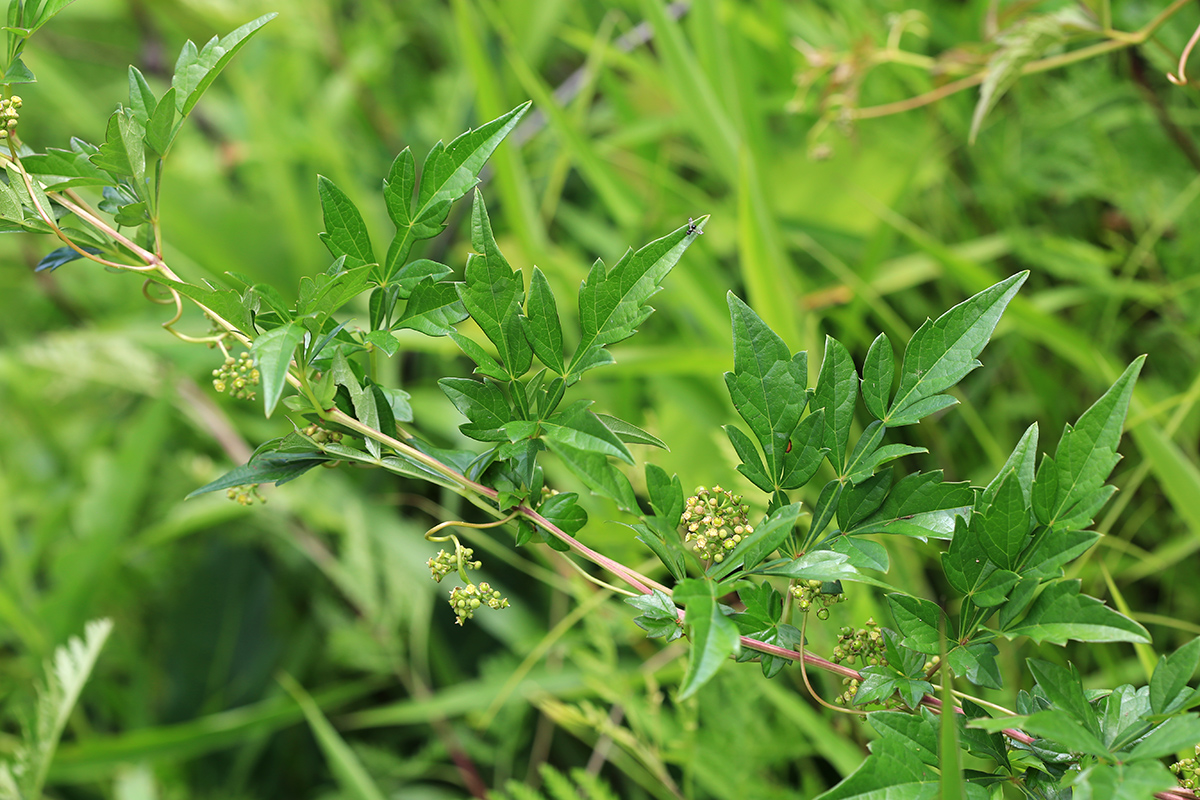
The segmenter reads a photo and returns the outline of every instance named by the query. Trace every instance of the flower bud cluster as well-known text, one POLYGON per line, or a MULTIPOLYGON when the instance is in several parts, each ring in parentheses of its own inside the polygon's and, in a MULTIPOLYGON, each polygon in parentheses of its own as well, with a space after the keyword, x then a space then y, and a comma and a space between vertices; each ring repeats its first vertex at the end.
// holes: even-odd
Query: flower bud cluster
POLYGON ((23 102, 21 97, 17 95, 10 96, 12 97, 0 99, 0 139, 5 139, 14 131, 19 119, 19 110, 23 102))
POLYGON ((823 593, 822 588, 822 582, 818 580, 799 581, 788 590, 797 601, 797 607, 801 612, 806 613, 814 607, 817 607, 816 614, 819 619, 826 620, 829 616, 828 606, 845 601, 845 594, 840 592, 836 593, 823 593))
POLYGON ((255 396, 254 386, 258 385, 260 381, 260 374, 248 352, 242 352, 239 358, 235 359, 231 356, 227 356, 222 366, 212 371, 214 388, 218 392, 224 392, 228 390, 232 397, 239 399, 253 400, 255 396))
POLYGON ((248 484, 227 489, 226 494, 227 498, 244 506, 251 506, 255 501, 265 504, 266 500, 261 494, 258 489, 258 484, 248 484))
POLYGON ((343 434, 339 432, 327 430, 314 423, 307 426, 300 431, 318 444, 329 442, 339 443, 342 440, 343 434))
POLYGON ((735 548, 754 528, 747 523, 749 506, 741 504, 741 497, 715 485, 711 490, 700 486, 694 495, 688 498, 682 520, 686 528, 685 542, 691 543, 695 553, 706 561, 719 562, 724 559, 725 553, 735 548))
POLYGON ((472 548, 463 547, 457 556, 453 553, 448 553, 444 550, 440 550, 438 554, 428 559, 427 565, 435 582, 439 582, 447 575, 458 570, 460 556, 462 565, 466 569, 479 569, 483 564, 479 561, 470 561, 474 553, 472 548))
POLYGON ((842 627, 839 632, 838 642, 833 651, 831 661, 840 664, 851 664, 857 659, 860 666, 879 666, 887 664, 885 643, 878 624, 869 618, 864 628, 856 630, 846 626, 842 627))
POLYGON ((844 691, 835 698, 834 702, 839 705, 850 706, 859 689, 860 683, 858 679, 847 677, 842 678, 842 684, 845 688, 844 691))
POLYGON ((464 587, 456 587, 450 591, 450 603, 456 615, 456 624, 463 625, 464 620, 472 618, 476 610, 485 604, 491 609, 501 609, 509 606, 509 601, 501 596, 500 592, 494 589, 486 582, 482 582, 477 586, 471 582, 464 587))
POLYGON ((1200 787, 1200 745, 1196 745, 1194 751, 1195 757, 1184 759, 1171 765, 1170 769, 1176 776, 1180 786, 1185 789, 1194 790, 1200 787))

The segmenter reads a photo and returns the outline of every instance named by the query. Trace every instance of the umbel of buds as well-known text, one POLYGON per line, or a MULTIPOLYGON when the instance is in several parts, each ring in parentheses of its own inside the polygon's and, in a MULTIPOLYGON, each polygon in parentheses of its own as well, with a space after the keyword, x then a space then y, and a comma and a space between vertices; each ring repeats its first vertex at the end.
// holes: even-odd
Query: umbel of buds
POLYGON ((808 580, 799 582, 790 588, 790 592, 797 601, 797 607, 801 612, 806 613, 815 607, 817 617, 822 620, 828 619, 829 615, 828 606, 841 602, 846 599, 844 593, 835 590, 839 585, 835 583, 826 584, 818 580, 808 580))
POLYGON ((19 119, 19 110, 22 105, 22 98, 17 95, 10 96, 12 97, 0 99, 0 139, 5 139, 14 131, 19 119))
POLYGON ((715 485, 711 490, 704 487, 698 487, 695 494, 688 498, 682 520, 685 530, 684 540, 692 545, 694 552, 705 561, 719 562, 747 536, 754 531, 748 523, 749 506, 741 504, 741 497, 715 485))
POLYGON ((260 381, 260 374, 248 352, 242 352, 237 360, 227 355, 222 366, 212 372, 214 377, 213 386, 217 392, 224 392, 229 391, 230 395, 238 399, 254 400, 255 396, 254 386, 258 385, 260 381))
POLYGON ((472 548, 463 547, 459 552, 459 556, 442 550, 428 560, 427 565, 435 582, 439 582, 447 575, 458 570, 459 566, 459 557, 461 557, 462 566, 467 569, 479 569, 483 564, 479 561, 470 561, 474 553, 472 548))
POLYGON ((1171 765, 1170 769, 1176 776, 1181 787, 1190 790, 1200 787, 1200 765, 1198 761, 1200 757, 1200 745, 1196 745, 1194 751, 1195 757, 1184 759, 1171 765))
POLYGON ((456 624, 463 625, 464 621, 473 617, 475 611, 483 605, 493 609, 501 609, 509 606, 509 601, 501 596, 501 592, 495 590, 486 582, 482 582, 477 586, 472 582, 463 587, 456 587, 450 591, 450 603, 456 615, 456 624))
POLYGON ((258 484, 248 484, 227 489, 226 496, 231 500, 243 506, 251 506, 255 501, 266 504, 266 500, 258 490, 258 484))

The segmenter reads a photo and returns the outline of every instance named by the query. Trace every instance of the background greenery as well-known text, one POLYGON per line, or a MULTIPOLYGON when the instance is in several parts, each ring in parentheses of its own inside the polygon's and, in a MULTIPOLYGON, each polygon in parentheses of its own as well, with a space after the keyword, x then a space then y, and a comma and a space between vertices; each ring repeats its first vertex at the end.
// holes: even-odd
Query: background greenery
MULTIPOLYGON (((1021 268, 1033 273, 961 391, 962 406, 906 432, 951 479, 990 479, 1029 422, 1041 422, 1045 450, 1138 353, 1150 353, 1130 415, 1116 498, 1098 520, 1107 537, 1074 568, 1086 591, 1132 611, 1164 653, 1200 632, 1195 550, 1200 549, 1200 358, 1197 106, 1194 91, 1164 78, 1198 20, 1194 5, 1181 10, 1146 44, 1020 80, 967 145, 976 90, 906 113, 814 128, 842 94, 863 108, 919 95, 936 84, 918 65, 868 66, 887 42, 891 14, 917 9, 902 46, 928 56, 951 50, 970 68, 990 27, 1067 5, 984 1, 693 2, 677 25, 656 1, 466 0, 441 3, 178 0, 132 3, 80 0, 35 37, 25 59, 40 81, 23 91, 22 138, 39 148, 102 138, 106 116, 127 94, 127 63, 163 81, 185 38, 203 41, 270 10, 282 12, 219 78, 172 151, 162 205, 169 263, 193 282, 231 270, 285 287, 327 266, 315 180, 322 173, 351 195, 382 242, 387 219, 377 190, 395 153, 408 144, 419 153, 532 97, 545 124, 527 123, 494 155, 484 188, 500 244, 513 265, 537 264, 558 290, 573 291, 597 255, 608 261, 707 212, 713 218, 655 300, 658 311, 591 381, 598 407, 648 428, 672 447, 641 454, 693 485, 738 486, 761 512, 764 498, 741 479, 721 426, 735 419, 719 375, 732 364, 725 292, 732 288, 795 348, 819 358, 824 333, 840 338, 860 360, 878 330, 902 342, 921 321, 1021 268), (560 109, 548 97, 582 67, 580 90, 560 109), (620 39, 645 20, 655 32, 649 45, 620 39)), ((442 589, 428 580, 426 528, 469 511, 435 488, 350 469, 305 475, 248 510, 217 495, 181 500, 290 424, 211 392, 216 353, 163 334, 164 309, 144 302, 137 280, 78 262, 35 276, 49 241, 15 234, 0 241, 0 645, 0 756, 14 747, 44 659, 88 620, 108 615, 116 624, 50 773, 54 796, 134 798, 371 796, 327 761, 281 673, 305 687, 386 795, 409 798, 453 797, 542 780, 541 764, 599 774, 619 797, 811 798, 862 761, 866 727, 812 705, 793 670, 768 683, 753 664, 727 668, 691 702, 673 701, 683 649, 645 641, 626 608, 545 547, 512 551, 507 530, 466 534, 514 606, 456 628, 442 589)), ((418 428, 451 442, 461 421, 433 381, 470 369, 448 341, 411 337, 387 379, 412 393, 418 428)), ((1094 687, 1144 682, 1155 658, 1152 648, 1097 645, 1039 653, 1073 660, 1094 687)), ((583 542, 649 570, 649 556, 606 503, 592 498, 583 542)), ((933 599, 941 592, 936 545, 898 545, 889 580, 933 599)), ((830 649, 837 625, 887 617, 878 597, 857 584, 825 630, 809 631, 816 652, 830 649)), ((463 217, 423 253, 461 269, 467 247, 463 217)), ((1162 8, 1157 3, 1114 2, 1114 27, 1135 31, 1162 8)), ((1025 652, 1011 645, 1001 656, 1006 675, 1019 677, 1025 652)), ((1011 705, 1016 681, 992 698, 1011 705)))

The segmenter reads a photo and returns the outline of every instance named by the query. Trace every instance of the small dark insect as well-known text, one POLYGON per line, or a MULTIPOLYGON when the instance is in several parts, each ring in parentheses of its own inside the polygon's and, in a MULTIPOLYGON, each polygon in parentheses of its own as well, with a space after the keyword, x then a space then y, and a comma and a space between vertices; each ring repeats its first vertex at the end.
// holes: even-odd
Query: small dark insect
POLYGON ((689 217, 687 231, 686 230, 687 235, 694 235, 698 234, 703 235, 704 232, 695 225, 693 218, 689 217))

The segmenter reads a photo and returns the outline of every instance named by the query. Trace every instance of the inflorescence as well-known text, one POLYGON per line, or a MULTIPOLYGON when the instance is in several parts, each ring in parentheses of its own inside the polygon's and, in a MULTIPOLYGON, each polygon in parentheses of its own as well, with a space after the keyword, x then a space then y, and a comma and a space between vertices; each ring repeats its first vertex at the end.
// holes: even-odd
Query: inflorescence
MULTIPOLYGON (((826 584, 818 580, 799 581, 790 588, 790 592, 797 601, 797 608, 805 614, 815 606, 818 619, 826 621, 829 617, 829 606, 845 601, 845 594, 839 591, 824 591, 826 584)), ((829 584, 828 589, 837 586, 837 584, 829 584)))
POLYGON ((694 552, 706 561, 721 562, 726 554, 754 530, 748 523, 749 506, 741 504, 742 497, 715 485, 711 490, 699 486, 694 496, 688 498, 682 520, 686 527, 685 542, 691 543, 694 552))
POLYGON ((258 385, 260 381, 260 373, 248 352, 242 352, 237 359, 227 355, 222 366, 212 371, 214 389, 218 392, 224 392, 229 391, 230 395, 238 399, 254 400, 256 395, 253 387, 258 385))

